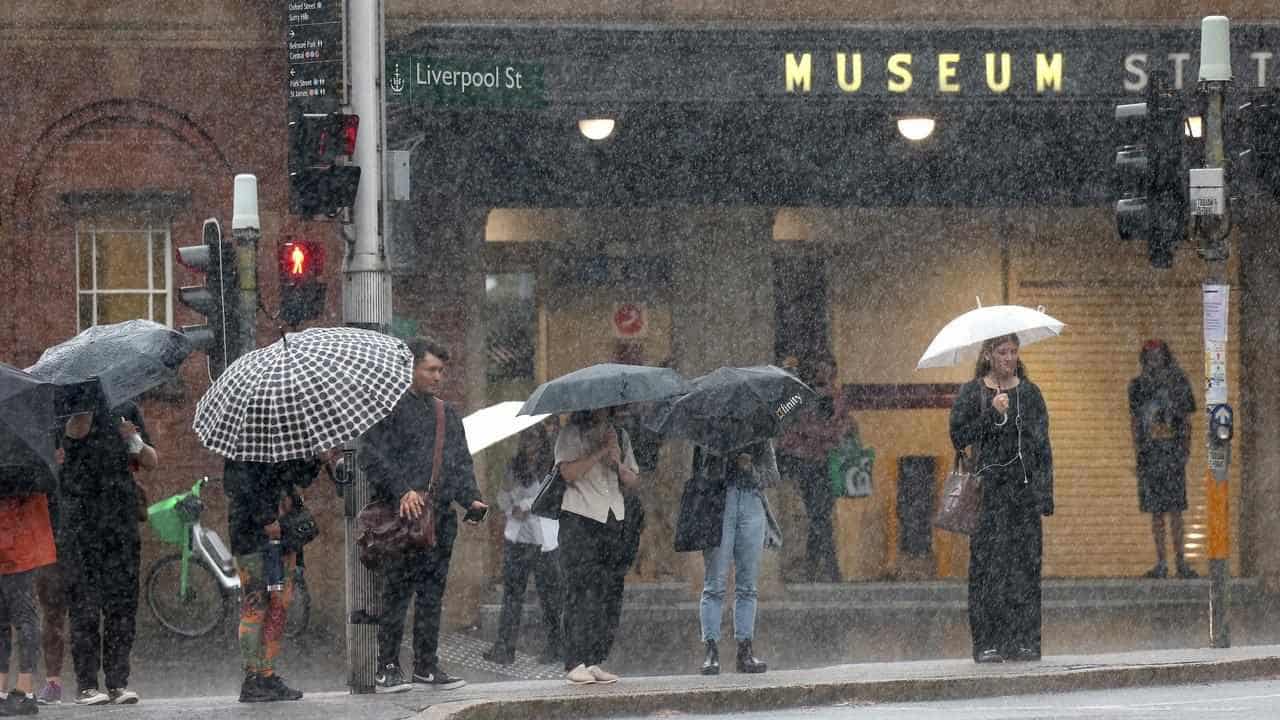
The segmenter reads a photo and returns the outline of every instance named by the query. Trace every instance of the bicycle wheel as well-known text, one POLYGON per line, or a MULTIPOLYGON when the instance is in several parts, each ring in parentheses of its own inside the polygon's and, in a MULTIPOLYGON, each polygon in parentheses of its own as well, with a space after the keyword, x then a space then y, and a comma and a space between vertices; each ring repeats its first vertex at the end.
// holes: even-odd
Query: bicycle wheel
POLYGON ((305 633, 308 626, 311 606, 311 599, 304 576, 299 573, 294 576, 292 594, 287 616, 284 633, 287 638, 293 639, 305 633))
POLYGON ((156 560, 149 571, 145 585, 145 597, 148 606, 154 616, 166 629, 186 637, 199 637, 208 633, 221 623, 227 613, 227 605, 220 586, 212 571, 194 558, 189 560, 187 598, 180 597, 181 554, 173 554, 156 560))

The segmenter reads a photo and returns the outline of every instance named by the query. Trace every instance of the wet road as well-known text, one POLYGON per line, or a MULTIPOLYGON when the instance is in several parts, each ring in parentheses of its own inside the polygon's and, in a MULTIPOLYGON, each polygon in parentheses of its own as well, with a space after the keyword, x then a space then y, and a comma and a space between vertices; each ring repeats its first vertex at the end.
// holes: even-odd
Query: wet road
POLYGON ((1280 680, 1262 681, 1017 696, 943 702, 848 705, 755 713, 693 716, 676 713, 646 716, 668 718, 687 717, 702 720, 873 720, 912 720, 934 718, 953 720, 1200 720, 1208 718, 1239 720, 1271 720, 1280 716, 1280 680))

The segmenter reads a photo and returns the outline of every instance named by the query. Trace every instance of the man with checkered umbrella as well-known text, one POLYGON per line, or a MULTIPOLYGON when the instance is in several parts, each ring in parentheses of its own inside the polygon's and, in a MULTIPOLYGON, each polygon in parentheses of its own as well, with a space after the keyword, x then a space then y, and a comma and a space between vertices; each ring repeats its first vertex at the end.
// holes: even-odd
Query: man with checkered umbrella
POLYGON ((463 425, 456 410, 438 398, 449 356, 446 346, 432 338, 418 337, 406 341, 414 359, 413 383, 389 415, 365 434, 359 458, 376 499, 397 503, 402 516, 416 518, 426 512, 434 522, 435 543, 388 562, 380 571, 384 577, 383 611, 379 619, 377 689, 381 692, 397 692, 411 689, 413 682, 444 690, 462 687, 466 683, 441 669, 437 652, 443 598, 458 521, 451 502, 467 511, 465 522, 478 523, 487 509, 478 489, 463 425), (407 608, 416 593, 413 635, 414 663, 411 679, 400 670, 399 654, 407 608), (434 467, 438 423, 444 424, 440 468, 434 467))

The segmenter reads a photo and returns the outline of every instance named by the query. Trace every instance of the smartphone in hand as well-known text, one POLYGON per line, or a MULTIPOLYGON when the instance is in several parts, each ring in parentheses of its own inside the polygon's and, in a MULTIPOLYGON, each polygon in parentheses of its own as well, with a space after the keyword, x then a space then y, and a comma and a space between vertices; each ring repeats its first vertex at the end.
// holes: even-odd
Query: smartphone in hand
POLYGON ((487 512, 487 507, 476 508, 472 507, 467 509, 464 518, 464 522, 479 523, 485 519, 487 512))

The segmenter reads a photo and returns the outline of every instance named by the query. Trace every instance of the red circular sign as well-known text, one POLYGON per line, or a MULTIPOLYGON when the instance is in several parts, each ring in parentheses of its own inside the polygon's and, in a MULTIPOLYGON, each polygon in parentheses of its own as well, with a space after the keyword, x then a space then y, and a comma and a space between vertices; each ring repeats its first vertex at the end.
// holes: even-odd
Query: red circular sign
POLYGON ((642 333, 645 327, 645 313, 643 307, 630 303, 625 303, 617 306, 613 316, 613 323, 618 333, 623 336, 632 336, 642 333))

